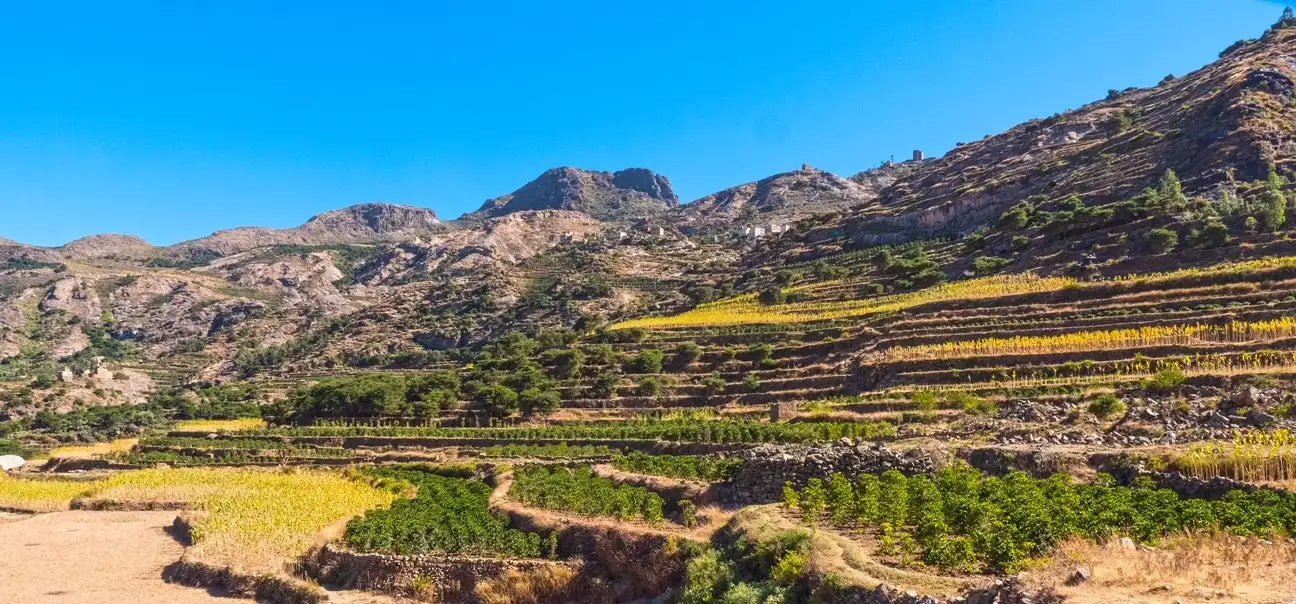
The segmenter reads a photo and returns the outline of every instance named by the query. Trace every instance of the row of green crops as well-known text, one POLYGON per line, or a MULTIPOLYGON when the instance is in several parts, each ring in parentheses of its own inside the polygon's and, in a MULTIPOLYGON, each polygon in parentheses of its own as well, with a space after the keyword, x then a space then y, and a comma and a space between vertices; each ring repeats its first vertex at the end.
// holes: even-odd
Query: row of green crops
POLYGON ((786 423, 765 423, 750 421, 713 420, 709 421, 641 420, 622 422, 594 422, 535 427, 489 428, 350 427, 325 427, 279 428, 241 433, 250 436, 398 437, 425 438, 484 438, 514 440, 545 439, 571 440, 588 439, 658 440, 680 442, 745 443, 779 442, 786 443, 831 441, 845 437, 875 440, 891 438, 896 434, 895 425, 887 422, 865 423, 822 422, 786 423))
POLYGON ((1238 534, 1267 536, 1296 530, 1296 496, 1263 489, 1252 493, 1236 490, 1217 500, 1180 497, 1176 492, 1143 482, 1132 487, 1118 486, 1110 476, 1102 475, 1096 485, 1078 484, 1062 474, 1039 480, 1020 472, 992 478, 966 466, 945 468, 933 476, 908 477, 896 471, 863 475, 854 483, 839 473, 826 480, 811 479, 801 491, 785 485, 785 504, 800 511, 812 524, 826 519, 839 527, 860 529, 876 534, 882 553, 955 571, 1013 573, 1029 560, 1048 554, 1058 542, 1075 535, 1098 541, 1124 534, 1144 543, 1154 543, 1162 536, 1189 529, 1221 529, 1238 534))
POLYGON ((349 547, 358 551, 403 554, 431 554, 521 557, 540 557, 544 549, 540 535, 510 528, 507 516, 490 512, 488 505, 492 488, 478 479, 449 478, 418 469, 406 467, 383 467, 364 470, 369 476, 380 479, 405 481, 417 487, 417 495, 412 499, 397 500, 389 509, 373 510, 349 523, 344 538, 349 547))
POLYGON ((209 448, 263 450, 269 450, 286 448, 292 446, 281 439, 215 439, 188 437, 171 437, 148 437, 140 439, 138 445, 144 447, 209 448))
POLYGON ((510 497, 532 506, 589 516, 615 517, 624 520, 642 520, 655 523, 664 520, 664 499, 647 488, 619 484, 612 480, 596 476, 589 467, 577 468, 534 466, 525 466, 516 470, 515 481, 510 490, 510 497))
POLYGON ((632 452, 626 455, 618 455, 612 459, 614 467, 628 472, 677 478, 702 480, 712 482, 726 481, 732 478, 742 466, 742 459, 678 455, 650 455, 638 452, 632 452))
POLYGON ((513 458, 518 457, 549 458, 601 457, 611 456, 615 451, 611 448, 601 445, 581 445, 573 446, 566 443, 561 443, 554 445, 514 444, 491 446, 480 449, 481 454, 487 457, 513 458))

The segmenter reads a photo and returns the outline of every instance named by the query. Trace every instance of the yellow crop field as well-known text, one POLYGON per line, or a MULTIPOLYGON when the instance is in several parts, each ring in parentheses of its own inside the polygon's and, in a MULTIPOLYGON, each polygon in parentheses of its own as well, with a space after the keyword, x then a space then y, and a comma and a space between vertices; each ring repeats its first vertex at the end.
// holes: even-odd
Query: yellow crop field
POLYGON ((52 458, 60 458, 65 459, 98 457, 112 453, 120 453, 129 451, 137 443, 139 439, 119 439, 109 442, 94 443, 85 445, 72 445, 57 447, 48 454, 52 458))
POLYGON ((1289 483, 1296 479, 1296 434, 1284 429, 1271 432, 1238 432, 1231 443, 1212 442, 1194 445, 1185 453, 1173 461, 1176 466, 1193 476, 1209 479, 1218 475, 1253 482, 1289 483))
MULTIPOLYGON (((1083 283, 1064 277, 1039 277, 1029 274, 993 276, 946 283, 914 292, 838 301, 823 301, 768 305, 761 304, 756 294, 748 294, 700 305, 692 310, 673 316, 640 318, 616 323, 610 327, 615 330, 636 328, 653 329, 711 326, 793 323, 841 319, 902 310, 923 304, 950 300, 991 298, 1028 293, 1056 291, 1066 287, 1100 287, 1113 283, 1147 284, 1152 285, 1197 277, 1244 274, 1296 267, 1296 256, 1280 256, 1225 263, 1204 267, 1194 267, 1159 273, 1126 275, 1102 281, 1083 283)), ((828 281, 786 288, 788 294, 809 294, 841 286, 843 281, 828 281)))
MULTIPOLYGON (((1033 275, 1007 275, 966 280, 939 285, 914 292, 842 301, 823 301, 767 305, 761 303, 755 293, 702 305, 690 311, 669 317, 650 317, 617 323, 611 329, 688 327, 766 323, 787 323, 817 321, 857 317, 900 310, 923 304, 950 300, 986 298, 1055 290, 1077 282, 1073 279, 1064 277, 1037 277, 1033 275)), ((818 288, 833 286, 839 282, 827 282, 789 288, 788 294, 811 292, 818 288)))
POLYGON ((1149 326, 1127 329, 1087 331, 1043 336, 1019 336, 1008 338, 990 338, 896 347, 878 353, 877 358, 883 361, 898 361, 998 355, 1054 353, 1159 346, 1194 345, 1216 343, 1251 343, 1296 336, 1296 317, 1284 317, 1274 320, 1251 322, 1236 321, 1220 325, 1200 324, 1161 326, 1149 326))
POLYGON ((229 432, 264 429, 266 425, 264 420, 256 418, 248 418, 244 419, 222 420, 190 420, 178 422, 177 431, 198 432, 229 432))
POLYGON ((73 498, 81 497, 126 502, 183 502, 203 513, 196 524, 194 553, 207 562, 234 565, 241 570, 275 572, 285 561, 308 551, 324 528, 377 507, 389 505, 397 495, 334 472, 319 470, 271 470, 240 468, 181 468, 131 471, 94 481, 0 477, 0 506, 35 511, 66 509, 73 498))

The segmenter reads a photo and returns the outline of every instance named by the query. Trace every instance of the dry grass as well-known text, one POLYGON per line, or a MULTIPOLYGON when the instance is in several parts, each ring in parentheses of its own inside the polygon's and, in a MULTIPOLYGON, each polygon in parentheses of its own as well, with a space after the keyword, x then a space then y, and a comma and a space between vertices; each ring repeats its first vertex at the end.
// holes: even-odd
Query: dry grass
POLYGON ((1296 598, 1296 583, 1290 579, 1296 572, 1296 542, 1284 539, 1274 543, 1222 533, 1184 535, 1166 539, 1161 548, 1123 549, 1117 541, 1101 545, 1078 538, 1062 544, 1049 563, 1027 574, 1027 582, 1035 586, 1052 586, 1072 602, 1081 603, 1207 601, 1220 602, 1289 602, 1296 598), (1076 586, 1066 586, 1065 582, 1078 566, 1091 570, 1092 580, 1076 586))
POLYGON ((481 601, 490 604, 545 604, 551 602, 565 601, 578 594, 573 593, 579 572, 570 567, 556 564, 524 572, 510 570, 500 577, 479 584, 476 589, 476 594, 481 601))
POLYGON ((49 456, 53 459, 78 459, 99 457, 112 453, 123 453, 129 451, 137 443, 139 439, 119 439, 114 441, 80 445, 62 446, 51 451, 49 456))

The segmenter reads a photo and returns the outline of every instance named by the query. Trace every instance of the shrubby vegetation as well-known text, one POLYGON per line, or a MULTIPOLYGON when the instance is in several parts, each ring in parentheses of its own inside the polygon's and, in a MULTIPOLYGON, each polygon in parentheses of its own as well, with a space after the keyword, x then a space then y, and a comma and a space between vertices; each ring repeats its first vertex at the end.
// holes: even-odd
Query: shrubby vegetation
POLYGON ((921 476, 908 477, 896 471, 861 476, 854 484, 839 473, 826 480, 813 479, 800 491, 785 486, 785 505, 800 511, 811 524, 826 521, 845 527, 860 527, 877 533, 882 553, 907 562, 921 562, 946 569, 973 572, 1013 573, 1029 560, 1047 555, 1058 542, 1075 535, 1095 540, 1127 535, 1140 542, 1155 543, 1159 538, 1179 531, 1221 529, 1243 535, 1269 536, 1296 530, 1296 496, 1265 490, 1249 493, 1233 490, 1220 500, 1188 499, 1142 481, 1133 487, 1117 486, 1111 476, 1101 475, 1094 485, 1077 484, 1063 473, 1039 480, 1017 471, 998 479, 965 466, 944 468, 933 477, 921 476))
POLYGON ((405 482, 418 490, 413 499, 397 499, 389 509, 373 510, 349 523, 345 535, 346 545, 358 551, 403 554, 440 554, 519 557, 538 557, 543 553, 540 535, 510 528, 507 516, 489 511, 490 486, 476 479, 450 478, 413 467, 381 467, 364 470, 365 474, 390 487, 399 487, 405 482))
POLYGON ((378 374, 330 378, 308 387, 296 390, 286 399, 267 410, 278 422, 309 423, 318 418, 357 418, 402 417, 429 418, 436 416, 442 407, 452 406, 459 398, 460 382, 458 376, 452 372, 432 372, 434 373, 404 375, 378 374))
POLYGON ((717 482, 731 479, 741 467, 743 462, 741 459, 679 455, 651 455, 639 452, 632 452, 625 455, 614 456, 612 463, 616 468, 633 473, 717 482))
POLYGON ((687 565, 685 581, 679 599, 681 604, 735 603, 834 602, 835 582, 829 577, 813 590, 809 586, 811 537, 805 530, 786 531, 758 541, 742 537, 725 536, 725 542, 716 549, 708 548, 693 554, 687 565))
POLYGON ((589 467, 574 469, 563 467, 525 466, 516 470, 515 481, 510 491, 510 497, 529 505, 583 515, 613 517, 625 520, 642 520, 655 523, 664 520, 664 499, 649 489, 628 485, 619 485, 614 481, 594 475, 589 467))

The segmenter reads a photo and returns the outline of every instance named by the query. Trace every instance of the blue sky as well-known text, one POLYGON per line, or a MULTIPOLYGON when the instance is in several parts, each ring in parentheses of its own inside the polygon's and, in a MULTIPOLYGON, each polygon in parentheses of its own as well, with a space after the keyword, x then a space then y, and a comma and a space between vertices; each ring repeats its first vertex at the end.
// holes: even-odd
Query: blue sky
POLYGON ((1281 4, 1256 0, 1031 0, 709 2, 585 0, 560 2, 227 2, 13 2, 0 6, 0 236, 51 246, 91 233, 123 231, 163 245, 240 225, 293 226, 320 212, 361 202, 386 201, 429 207, 448 219, 524 184, 549 167, 567 165, 607 170, 641 165, 670 176, 684 201, 806 163, 847 175, 920 148, 932 153, 1103 97, 1108 89, 1152 85, 1167 73, 1182 74, 1211 61, 1231 41, 1257 36, 1280 15, 1281 4))

